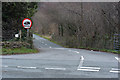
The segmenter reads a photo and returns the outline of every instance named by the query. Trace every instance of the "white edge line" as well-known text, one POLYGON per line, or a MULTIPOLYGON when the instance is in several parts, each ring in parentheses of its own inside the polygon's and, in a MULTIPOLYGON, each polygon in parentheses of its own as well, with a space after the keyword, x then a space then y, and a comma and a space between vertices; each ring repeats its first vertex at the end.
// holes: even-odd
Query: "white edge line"
POLYGON ((86 68, 89 69, 101 69, 97 67, 79 67, 82 69, 86 68))
POLYGON ((86 69, 78 69, 76 70, 87 71, 91 71, 98 72, 100 70, 96 70, 86 69))
POLYGON ((44 69, 53 70, 66 70, 66 68, 46 68, 44 69))
POLYGON ((111 70, 110 72, 115 73, 120 73, 120 71, 115 71, 111 70))
POLYGON ((120 70, 120 69, 112 68, 112 70, 120 70))

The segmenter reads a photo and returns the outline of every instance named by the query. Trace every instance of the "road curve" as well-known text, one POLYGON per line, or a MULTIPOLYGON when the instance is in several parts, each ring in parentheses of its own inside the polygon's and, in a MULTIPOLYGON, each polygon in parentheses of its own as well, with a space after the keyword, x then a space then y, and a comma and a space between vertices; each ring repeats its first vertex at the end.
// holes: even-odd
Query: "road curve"
POLYGON ((66 48, 62 47, 47 40, 36 35, 33 35, 34 38, 33 43, 34 41, 34 46, 40 50, 40 52, 36 54, 30 54, 16 55, 12 55, 2 56, 2 62, 3 60, 2 68, 3 78, 118 78, 118 75, 120 71, 118 68, 118 65, 119 59, 117 54, 108 53, 104 52, 100 52, 87 50, 82 49, 66 48))

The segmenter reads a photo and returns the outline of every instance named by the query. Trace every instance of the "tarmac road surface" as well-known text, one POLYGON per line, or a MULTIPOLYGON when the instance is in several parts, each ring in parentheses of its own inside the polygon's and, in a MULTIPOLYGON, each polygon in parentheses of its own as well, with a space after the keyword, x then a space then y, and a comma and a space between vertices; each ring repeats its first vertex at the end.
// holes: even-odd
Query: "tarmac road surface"
POLYGON ((62 47, 47 40, 36 35, 33 35, 35 39, 34 38, 34 43, 35 47, 39 48, 40 52, 38 53, 32 54, 14 55, 7 55, 2 56, 2 73, 3 78, 118 78, 118 74, 120 73, 120 69, 118 69, 118 64, 120 60, 117 54, 102 52, 93 51, 81 49, 67 48, 62 47))

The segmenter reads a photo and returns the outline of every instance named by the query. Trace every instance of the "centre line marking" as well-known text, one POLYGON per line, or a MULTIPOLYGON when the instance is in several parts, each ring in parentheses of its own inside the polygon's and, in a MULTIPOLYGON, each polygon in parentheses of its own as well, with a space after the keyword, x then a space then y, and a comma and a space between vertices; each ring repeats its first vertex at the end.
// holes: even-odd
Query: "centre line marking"
POLYGON ((78 51, 74 51, 74 52, 79 53, 78 51))
POLYGON ((55 49, 59 49, 64 50, 66 48, 53 48, 55 49))
POLYGON ((66 70, 66 68, 46 68, 44 69, 51 70, 66 70))
POLYGON ((9 66, 2 66, 6 68, 9 66))
POLYGON ((120 62, 120 59, 117 57, 114 58, 120 62))
POLYGON ((28 69, 36 69, 38 67, 29 67, 17 66, 17 68, 28 69))

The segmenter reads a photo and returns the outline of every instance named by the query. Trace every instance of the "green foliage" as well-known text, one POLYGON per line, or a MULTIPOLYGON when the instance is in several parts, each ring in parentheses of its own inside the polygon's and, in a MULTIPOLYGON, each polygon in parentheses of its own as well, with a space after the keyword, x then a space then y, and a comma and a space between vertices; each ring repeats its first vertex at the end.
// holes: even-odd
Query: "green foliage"
POLYGON ((3 9, 2 8, 3 12, 2 10, 3 15, 3 19, 4 21, 8 19, 9 18, 20 19, 18 18, 25 17, 23 18, 28 17, 32 17, 33 15, 36 11, 37 7, 37 3, 23 2, 4 2, 6 3, 2 3, 3 9))
MULTIPOLYGON (((23 32, 24 32, 22 36, 23 37, 27 36, 25 35, 27 31, 22 26, 22 20, 25 18, 31 18, 37 10, 37 3, 33 2, 3 2, 2 5, 3 6, 2 9, 2 14, 3 28, 2 26, 3 34, 3 38, 5 36, 5 32, 8 34, 14 35, 14 34, 19 32, 20 28, 22 31, 23 32), (10 32, 8 31, 12 30, 12 32, 8 33, 6 32, 10 32)), ((13 36, 8 36, 11 37, 13 38, 13 36)))
POLYGON ((37 53, 39 51, 36 49, 30 49, 23 47, 22 48, 18 48, 10 49, 11 48, 8 49, 4 48, 2 49, 2 53, 0 53, 0 54, 5 55, 15 54, 19 54, 32 53, 37 53))
POLYGON ((120 54, 120 51, 117 52, 120 54))
POLYGON ((120 54, 120 51, 118 51, 110 49, 100 49, 96 48, 84 47, 78 47, 81 49, 85 49, 89 50, 98 51, 107 52, 116 53, 120 54))
MULTIPOLYGON (((75 48, 84 49, 96 51, 100 51, 107 52, 116 53, 120 54, 120 51, 118 51, 110 49, 101 49, 97 48, 85 47, 79 46, 81 47, 73 47, 75 48)), ((33 33, 35 34, 50 41, 54 43, 62 46, 68 48, 74 48, 72 47, 63 45, 47 37, 39 34, 37 33, 33 33)))

